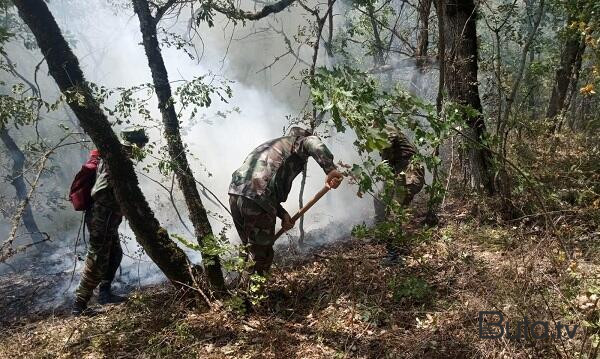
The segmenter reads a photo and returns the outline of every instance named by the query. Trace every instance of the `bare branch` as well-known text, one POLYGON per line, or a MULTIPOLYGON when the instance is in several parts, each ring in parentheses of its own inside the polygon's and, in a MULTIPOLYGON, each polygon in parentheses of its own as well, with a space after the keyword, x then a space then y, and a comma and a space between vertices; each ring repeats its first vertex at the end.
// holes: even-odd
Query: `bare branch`
MULTIPOLYGON (((40 163, 37 168, 37 173, 34 180, 30 185, 30 189, 25 198, 21 202, 12 219, 12 227, 8 238, 0 246, 0 262, 4 261, 19 251, 25 250, 16 250, 12 248, 12 244, 17 236, 17 231, 20 225, 23 216, 38 186, 39 181, 46 167, 46 163, 51 156, 58 148, 62 147, 67 139, 73 135, 69 133, 62 137, 57 144, 45 152, 33 165, 40 163)), ((44 234, 44 232, 39 232, 40 234, 44 234)))
POLYGON ((177 206, 176 205, 173 193, 173 188, 174 180, 172 180, 171 188, 168 188, 163 184, 159 181, 147 175, 144 172, 138 171, 135 172, 137 173, 148 179, 158 185, 166 191, 169 195, 169 199, 176 214, 180 222, 186 230, 190 235, 194 235, 187 226, 181 215, 177 206))
POLYGON ((158 7, 155 16, 154 14, 154 19, 155 23, 158 23, 164 15, 172 6, 176 4, 177 0, 169 0, 162 6, 158 7))
POLYGON ((296 1, 297 0, 280 0, 279 2, 269 5, 264 6, 262 9, 256 12, 246 11, 233 7, 224 7, 214 3, 210 3, 206 4, 207 7, 212 9, 218 12, 223 14, 232 19, 241 20, 251 20, 253 21, 261 19, 271 14, 279 13, 296 1))
POLYGON ((271 23, 270 27, 274 32, 283 36, 284 42, 288 48, 288 49, 293 56, 301 63, 307 66, 311 65, 300 57, 300 53, 299 51, 302 44, 299 46, 297 52, 293 49, 291 41, 283 29, 283 25, 280 30, 276 29, 271 23))

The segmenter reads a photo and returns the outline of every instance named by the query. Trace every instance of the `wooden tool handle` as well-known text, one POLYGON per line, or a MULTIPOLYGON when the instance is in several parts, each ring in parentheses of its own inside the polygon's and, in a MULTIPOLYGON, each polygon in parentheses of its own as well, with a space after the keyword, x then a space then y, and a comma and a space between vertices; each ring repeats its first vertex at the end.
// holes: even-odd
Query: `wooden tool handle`
MULTIPOLYGON (((293 221, 296 221, 298 219, 309 209, 327 193, 330 189, 329 185, 325 185, 320 191, 301 208, 299 210, 292 218, 293 221)), ((282 228, 276 233, 275 237, 275 241, 276 240, 285 232, 283 228, 282 228)))

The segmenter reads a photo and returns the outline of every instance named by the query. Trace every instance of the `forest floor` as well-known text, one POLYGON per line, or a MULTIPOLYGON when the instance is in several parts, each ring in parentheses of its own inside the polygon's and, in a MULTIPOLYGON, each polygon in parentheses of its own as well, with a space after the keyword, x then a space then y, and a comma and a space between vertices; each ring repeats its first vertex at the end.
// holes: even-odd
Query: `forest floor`
POLYGON ((127 358, 131 357, 154 358, 455 358, 490 357, 519 358, 576 357, 580 354, 594 355, 593 329, 583 323, 591 318, 582 296, 594 301, 590 291, 595 287, 584 280, 598 278, 598 232, 591 231, 587 222, 569 224, 572 237, 580 237, 572 259, 567 259, 557 240, 527 218, 517 221, 500 223, 480 210, 475 213, 461 202, 451 202, 444 209, 439 227, 426 230, 415 229, 422 218, 416 214, 409 226, 410 245, 404 248, 401 263, 389 266, 382 260, 386 253, 385 245, 377 237, 349 238, 295 256, 293 248, 280 248, 268 287, 269 298, 260 304, 252 314, 240 315, 223 303, 185 305, 169 286, 156 286, 132 293, 128 303, 105 308, 95 317, 74 317, 58 312, 7 324, 0 333, 0 358, 127 358), (478 335, 478 312, 499 310, 514 323, 526 315, 531 319, 580 325, 574 339, 539 339, 481 339, 478 335))

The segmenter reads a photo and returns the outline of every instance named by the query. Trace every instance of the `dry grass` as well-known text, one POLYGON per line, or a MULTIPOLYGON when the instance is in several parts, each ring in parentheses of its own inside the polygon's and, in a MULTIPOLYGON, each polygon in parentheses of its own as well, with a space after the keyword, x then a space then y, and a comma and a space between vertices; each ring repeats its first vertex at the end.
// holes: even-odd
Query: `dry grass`
POLYGON ((227 309, 224 305, 209 309, 206 305, 192 306, 184 304, 168 287, 150 288, 134 295, 129 303, 113 307, 93 318, 73 318, 61 314, 5 328, 0 335, 0 357, 55 358, 165 358, 453 358, 492 357, 520 358, 541 357, 570 357, 581 351, 590 351, 589 339, 582 348, 583 330, 572 340, 483 340, 478 338, 478 311, 498 309, 515 321, 526 315, 531 319, 580 323, 594 313, 577 308, 576 297, 589 287, 585 279, 597 277, 597 265, 582 254, 571 262, 563 258, 555 239, 546 237, 537 227, 480 224, 476 218, 470 218, 458 203, 448 205, 445 224, 421 237, 425 239, 411 247, 403 265, 384 267, 380 259, 385 253, 384 245, 352 238, 318 250, 318 254, 279 261, 270 281, 269 298, 252 314, 243 317, 227 309))
MULTIPOLYGON (((403 251, 404 263, 390 267, 383 265, 386 238, 375 238, 375 230, 364 240, 349 238, 300 256, 293 248, 280 249, 268 288, 269 297, 251 314, 242 316, 229 309, 226 304, 215 302, 210 308, 202 302, 191 305, 166 286, 150 288, 134 294, 128 303, 108 308, 93 318, 74 318, 64 314, 36 315, 19 322, 13 320, 23 313, 14 313, 13 319, 0 333, 0 358, 475 358, 591 358, 597 356, 600 330, 600 259, 600 206, 598 169, 600 150, 584 138, 548 138, 541 136, 533 147, 518 149, 520 163, 541 182, 534 191, 515 178, 513 203, 522 212, 517 219, 502 219, 494 200, 447 198, 439 228, 424 231, 418 224, 422 218, 416 218, 407 226, 414 239, 403 251), (581 325, 574 339, 506 339, 487 340, 478 338, 478 312, 500 310, 512 324, 524 318, 581 325), (538 196, 543 196, 551 213, 545 216, 539 212, 538 196)), ((33 284, 22 276, 16 275, 0 284, 5 295, 0 301, 0 305, 18 300, 31 301, 33 284)))

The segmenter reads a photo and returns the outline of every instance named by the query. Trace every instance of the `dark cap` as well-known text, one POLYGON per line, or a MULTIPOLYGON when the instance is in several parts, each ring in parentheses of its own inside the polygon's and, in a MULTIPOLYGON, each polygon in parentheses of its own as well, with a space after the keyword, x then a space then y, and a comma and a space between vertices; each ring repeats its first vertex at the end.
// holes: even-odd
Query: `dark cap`
POLYGON ((121 132, 121 143, 125 146, 131 146, 135 145, 140 148, 146 145, 150 141, 143 127, 132 126, 124 128, 121 132))
POLYGON ((312 135, 312 131, 296 126, 292 127, 288 130, 288 136, 298 136, 305 137, 310 136, 312 135))

